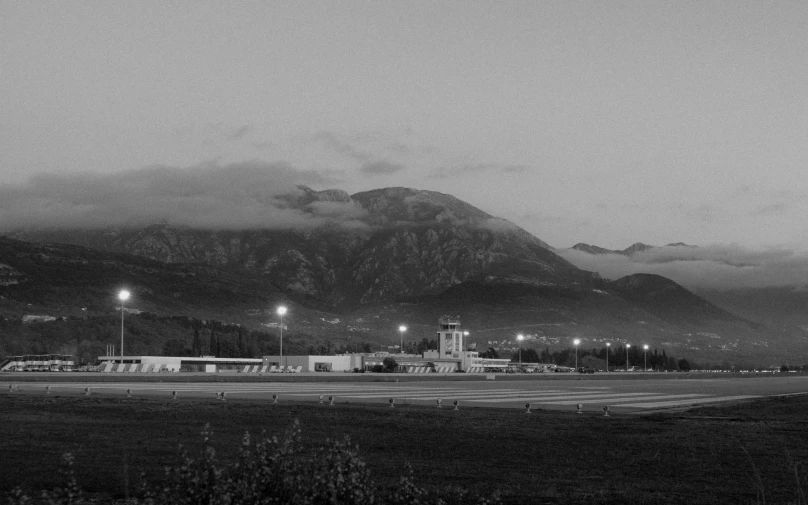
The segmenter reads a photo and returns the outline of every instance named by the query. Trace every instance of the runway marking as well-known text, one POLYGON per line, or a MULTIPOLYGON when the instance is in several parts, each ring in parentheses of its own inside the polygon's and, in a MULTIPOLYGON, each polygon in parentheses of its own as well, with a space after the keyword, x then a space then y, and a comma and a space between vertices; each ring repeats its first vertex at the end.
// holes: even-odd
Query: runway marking
MULTIPOLYGON (((470 389, 453 386, 426 385, 414 386, 410 383, 361 383, 345 384, 323 383, 209 383, 200 384, 188 383, 117 383, 59 383, 50 385, 52 390, 65 389, 82 391, 88 387, 94 392, 107 392, 111 390, 121 395, 129 388, 133 393, 157 395, 170 392, 196 394, 200 396, 211 395, 224 391, 230 395, 267 395, 276 394, 288 397, 332 396, 340 400, 366 401, 371 403, 390 398, 412 402, 443 400, 459 400, 465 403, 493 405, 528 402, 538 406, 549 405, 561 407, 583 403, 626 408, 639 411, 643 410, 752 399, 762 397, 753 395, 725 396, 711 396, 707 394, 668 394, 657 392, 615 392, 613 387, 570 386, 566 388, 529 390, 509 388, 470 389)), ((37 389, 45 387, 37 384, 37 389)))
POLYGON ((650 403, 646 403, 623 405, 614 405, 614 407, 627 407, 647 409, 669 407, 690 405, 697 404, 743 400, 758 398, 761 396, 747 395, 740 395, 738 396, 733 396, 715 397, 698 399, 674 401, 665 401, 650 403))
MULTIPOLYGON (((593 401, 598 404, 609 402, 638 402, 652 400, 656 400, 680 398, 687 398, 702 397, 707 396, 702 394, 683 394, 681 395, 660 395, 643 397, 627 398, 620 397, 607 399, 604 401, 593 401)), ((557 405, 574 405, 579 402, 576 400, 574 401, 569 401, 549 402, 550 404, 557 405)), ((616 406, 625 406, 636 407, 641 404, 634 404, 628 405, 613 405, 616 406)))

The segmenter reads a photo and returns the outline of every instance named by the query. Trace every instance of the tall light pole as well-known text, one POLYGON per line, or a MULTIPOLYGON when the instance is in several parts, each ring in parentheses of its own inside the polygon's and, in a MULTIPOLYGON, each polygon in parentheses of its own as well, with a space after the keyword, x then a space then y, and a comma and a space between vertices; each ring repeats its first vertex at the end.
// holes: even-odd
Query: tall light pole
POLYGON ((577 372, 578 364, 578 347, 580 343, 580 339, 574 339, 573 344, 574 342, 575 348, 575 366, 577 372))
POLYGON ((522 364, 521 353, 521 344, 524 339, 524 337, 522 334, 518 334, 520 335, 517 335, 517 339, 519 342, 519 362, 520 368, 522 364))
POLYGON ((124 302, 130 297, 130 292, 126 290, 121 290, 118 296, 121 303, 121 365, 123 365, 124 351, 124 302))
POLYGON ((610 348, 610 343, 606 343, 607 350, 606 353, 606 372, 609 372, 609 367, 608 363, 610 348))
POLYGON ((629 363, 629 348, 631 347, 630 344, 626 344, 626 371, 628 371, 629 363))
POLYGON ((400 325, 398 329, 400 333, 400 352, 402 356, 404 354, 403 345, 403 334, 407 329, 407 327, 403 325, 400 325))
POLYGON ((283 363, 283 349, 282 345, 283 331, 283 317, 285 313, 286 315, 287 309, 285 306, 279 306, 276 311, 280 318, 280 327, 279 325, 280 333, 280 361, 279 366, 286 367, 283 363))
POLYGON ((646 343, 643 347, 644 351, 644 371, 647 371, 647 351, 649 348, 649 347, 646 343))

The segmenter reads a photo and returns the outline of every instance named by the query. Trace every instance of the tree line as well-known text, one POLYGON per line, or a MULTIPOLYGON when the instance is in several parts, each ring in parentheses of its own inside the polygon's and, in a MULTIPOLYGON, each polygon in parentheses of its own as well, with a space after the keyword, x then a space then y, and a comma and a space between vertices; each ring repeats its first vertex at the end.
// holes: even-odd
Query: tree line
MULTIPOLYGON (((608 355, 608 369, 614 369, 636 367, 658 370, 675 370, 688 371, 693 369, 693 365, 688 359, 678 359, 671 355, 663 348, 661 352, 657 349, 647 351, 636 346, 627 347, 621 346, 605 346, 600 348, 582 349, 577 349, 577 362, 578 366, 600 369, 605 369, 608 355)), ((576 363, 576 348, 564 348, 551 351, 548 345, 540 351, 533 348, 524 348, 519 352, 513 352, 511 358, 511 362, 533 363, 552 364, 573 367, 576 363)), ((499 354, 494 348, 490 347, 486 351, 479 353, 482 358, 499 358, 499 354)))

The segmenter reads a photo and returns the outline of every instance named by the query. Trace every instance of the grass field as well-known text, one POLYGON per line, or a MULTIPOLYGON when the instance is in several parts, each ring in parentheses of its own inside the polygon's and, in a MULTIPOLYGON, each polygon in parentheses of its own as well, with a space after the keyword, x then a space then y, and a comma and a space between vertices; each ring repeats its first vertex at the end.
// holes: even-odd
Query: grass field
POLYGON ((162 479, 162 466, 177 463, 177 444, 197 448, 205 423, 211 426, 220 460, 234 455, 243 432, 272 434, 284 432, 297 418, 307 447, 320 446, 327 439, 349 437, 357 444, 377 483, 393 486, 408 461, 419 484, 429 487, 455 485, 486 495, 499 489, 504 503, 805 503, 808 450, 808 396, 764 400, 753 403, 702 408, 685 413, 642 416, 609 416, 540 410, 530 414, 512 410, 463 408, 459 411, 415 406, 392 408, 380 405, 322 405, 315 403, 283 403, 275 405, 256 401, 217 401, 209 399, 138 399, 3 393, 0 402, 0 423, 3 433, 0 491, 4 494, 17 485, 30 492, 60 485, 58 471, 61 453, 74 453, 79 484, 88 492, 103 498, 119 498, 136 493, 142 470, 153 483, 162 479))

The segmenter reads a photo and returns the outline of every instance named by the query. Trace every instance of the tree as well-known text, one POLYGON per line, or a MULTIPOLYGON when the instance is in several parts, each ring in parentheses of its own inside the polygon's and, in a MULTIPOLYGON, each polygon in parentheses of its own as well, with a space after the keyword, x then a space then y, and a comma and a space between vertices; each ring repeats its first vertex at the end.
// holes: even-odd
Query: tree
POLYGON ((385 371, 391 372, 395 370, 398 366, 398 365, 395 359, 389 356, 385 358, 384 357, 383 364, 385 371))
POLYGON ((202 346, 198 327, 194 327, 194 335, 193 339, 192 350, 193 356, 197 357, 202 355, 202 346))
POLYGON ((587 355, 589 356, 585 356, 579 360, 579 367, 590 368, 597 370, 605 370, 606 366, 605 361, 595 357, 596 356, 591 356, 587 355))
POLYGON ((219 350, 218 357, 223 357, 232 358, 239 357, 239 354, 237 346, 235 343, 228 339, 221 341, 217 339, 219 346, 219 350))
POLYGON ((690 371, 691 369, 691 365, 689 361, 683 358, 684 359, 679 359, 677 363, 679 369, 683 371, 690 371))
MULTIPOLYGON (((521 349, 521 363, 539 363, 539 358, 538 354, 532 347, 527 349, 521 349)), ((520 362, 520 354, 518 350, 516 353, 514 353, 511 359, 512 362, 520 362)))
POLYGON ((185 343, 180 339, 175 338, 170 340, 166 341, 163 347, 163 356, 187 356, 187 350, 185 347, 185 343))
POLYGON ((498 353, 493 347, 489 347, 488 350, 481 353, 478 355, 482 358, 492 359, 496 359, 500 358, 498 353))

